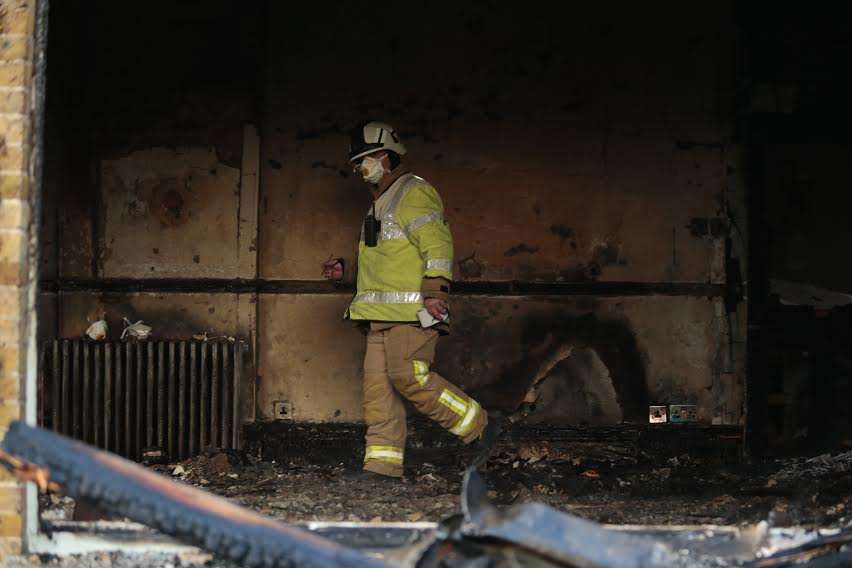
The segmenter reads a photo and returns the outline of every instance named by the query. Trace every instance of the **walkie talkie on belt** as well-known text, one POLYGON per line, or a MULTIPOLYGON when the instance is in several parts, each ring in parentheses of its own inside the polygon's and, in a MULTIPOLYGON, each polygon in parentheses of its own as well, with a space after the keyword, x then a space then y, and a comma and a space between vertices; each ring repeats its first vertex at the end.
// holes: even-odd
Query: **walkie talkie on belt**
POLYGON ((378 243, 378 237, 381 229, 380 228, 381 222, 376 218, 375 211, 375 203, 373 203, 372 212, 365 217, 364 226, 364 235, 365 245, 368 247, 376 247, 378 243))

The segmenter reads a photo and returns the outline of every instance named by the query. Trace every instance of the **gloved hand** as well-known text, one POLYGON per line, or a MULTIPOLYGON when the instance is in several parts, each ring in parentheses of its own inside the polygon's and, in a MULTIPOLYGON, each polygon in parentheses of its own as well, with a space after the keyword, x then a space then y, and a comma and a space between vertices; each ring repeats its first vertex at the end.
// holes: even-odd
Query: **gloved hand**
POLYGON ((425 298, 424 304, 426 309, 432 317, 439 320, 443 320, 449 309, 447 302, 443 300, 435 298, 425 298))

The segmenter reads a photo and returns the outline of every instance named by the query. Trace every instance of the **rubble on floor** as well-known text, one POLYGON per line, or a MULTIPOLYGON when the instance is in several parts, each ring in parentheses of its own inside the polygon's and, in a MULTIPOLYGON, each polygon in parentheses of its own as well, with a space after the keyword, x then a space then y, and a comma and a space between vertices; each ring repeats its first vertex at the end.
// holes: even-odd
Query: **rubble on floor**
MULTIPOLYGON (((649 455, 632 456, 621 448, 604 445, 573 451, 547 441, 521 443, 516 447, 504 446, 488 463, 489 496, 499 505, 504 506, 535 500, 598 522, 616 524, 738 525, 769 520, 776 526, 807 525, 841 526, 852 520, 852 482, 831 474, 816 478, 816 471, 840 471, 852 453, 808 459, 782 459, 746 464, 725 464, 684 454, 660 461, 649 455)), ((345 474, 355 468, 343 463, 307 463, 301 459, 280 463, 222 453, 201 456, 176 464, 151 466, 158 471, 284 521, 437 522, 459 510, 459 495, 465 463, 462 458, 442 463, 410 462, 404 480, 377 483, 348 480, 345 474)))
MULTIPOLYGON (((653 533, 654 527, 705 526, 688 533, 689 543, 715 538, 739 527, 737 543, 760 543, 751 547, 763 558, 800 543, 807 548, 800 552, 803 558, 822 554, 827 550, 844 553, 852 524, 852 482, 848 481, 849 453, 839 452, 810 458, 778 459, 744 463, 711 457, 695 452, 673 455, 598 442, 568 444, 551 440, 505 440, 487 465, 485 496, 502 511, 531 501, 599 523, 615 525, 641 525, 640 530, 653 533)), ((404 479, 375 482, 350 480, 346 474, 356 469, 349 460, 317 462, 297 456, 287 461, 267 461, 249 453, 211 452, 179 463, 152 465, 152 469, 175 480, 219 494, 235 503, 290 524, 314 521, 375 523, 386 522, 437 522, 450 518, 462 509, 462 477, 468 457, 463 452, 447 451, 439 460, 425 461, 422 457, 439 455, 413 448, 404 479)), ((68 516, 68 502, 60 498, 42 497, 47 514, 68 516)), ((784 565, 767 560, 761 566, 784 565)), ((730 557, 723 563, 701 565, 732 565, 730 557)))
POLYGON ((452 481, 432 464, 421 464, 418 470, 399 482, 391 481, 379 487, 373 483, 346 479, 347 468, 341 465, 278 464, 273 462, 249 461, 242 465, 225 469, 214 466, 216 459, 201 456, 179 464, 154 466, 154 470, 226 497, 238 504, 254 509, 286 522, 327 521, 371 522, 394 521, 417 522, 427 520, 436 521, 458 511, 459 472, 452 481))
MULTIPOLYGON (((488 474, 490 497, 502 506, 535 500, 598 522, 617 524, 742 524, 770 520, 776 526, 807 525, 840 526, 852 521, 852 484, 843 473, 852 453, 745 464, 710 463, 684 454, 659 462, 650 457, 630 457, 615 449, 599 448, 594 452, 574 453, 546 441, 524 444, 497 453, 489 463, 488 474)), ((265 461, 231 452, 198 456, 180 463, 150 466, 153 470, 228 498, 236 503, 287 522, 326 521, 371 522, 437 522, 459 510, 459 494, 464 462, 436 464, 428 462, 410 463, 404 479, 380 484, 346 479, 346 473, 355 469, 350 464, 265 461)), ((55 495, 42 496, 43 516, 51 520, 73 519, 73 500, 55 495)))
POLYGON ((824 478, 837 475, 842 476, 852 470, 852 451, 836 454, 838 455, 822 454, 814 457, 791 460, 783 469, 773 474, 770 479, 778 483, 805 481, 824 478))

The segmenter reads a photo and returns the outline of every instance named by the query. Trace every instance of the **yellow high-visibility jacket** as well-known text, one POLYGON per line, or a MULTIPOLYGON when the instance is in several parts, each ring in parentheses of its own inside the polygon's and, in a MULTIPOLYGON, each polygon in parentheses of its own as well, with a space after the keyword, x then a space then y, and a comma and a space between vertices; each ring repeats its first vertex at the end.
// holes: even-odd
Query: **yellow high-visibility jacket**
POLYGON ((423 179, 412 174, 403 174, 375 202, 376 217, 381 223, 377 247, 367 247, 364 242, 363 227, 359 247, 356 295, 348 309, 348 318, 355 320, 386 321, 400 322, 417 321, 417 311, 423 307, 424 293, 424 279, 452 280, 453 252, 452 236, 444 217, 443 203, 435 188, 423 179))

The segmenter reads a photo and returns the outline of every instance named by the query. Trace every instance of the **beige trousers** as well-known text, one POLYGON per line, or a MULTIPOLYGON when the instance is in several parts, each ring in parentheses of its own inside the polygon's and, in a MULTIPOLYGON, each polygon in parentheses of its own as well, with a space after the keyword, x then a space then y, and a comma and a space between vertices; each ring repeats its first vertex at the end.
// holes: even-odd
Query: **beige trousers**
POLYGON ((402 476, 405 444, 407 434, 406 413, 402 398, 408 399, 418 411, 426 415, 467 443, 472 442, 479 438, 487 423, 487 412, 461 390, 431 370, 439 333, 435 330, 422 328, 416 325, 399 324, 387 328, 371 329, 368 335, 364 369, 364 408, 367 427, 367 443, 364 470, 391 476, 402 476))

